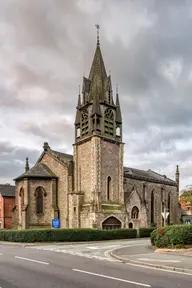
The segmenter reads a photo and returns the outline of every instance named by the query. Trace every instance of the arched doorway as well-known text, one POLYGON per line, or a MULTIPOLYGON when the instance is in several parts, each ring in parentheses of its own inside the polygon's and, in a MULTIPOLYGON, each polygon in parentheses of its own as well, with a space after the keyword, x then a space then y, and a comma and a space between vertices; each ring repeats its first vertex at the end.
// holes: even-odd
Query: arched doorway
POLYGON ((129 228, 132 229, 133 227, 133 223, 131 221, 129 224, 129 228))
POLYGON ((112 216, 112 217, 107 218, 102 224, 102 229, 107 230, 116 229, 120 229, 121 227, 121 222, 116 218, 112 216))

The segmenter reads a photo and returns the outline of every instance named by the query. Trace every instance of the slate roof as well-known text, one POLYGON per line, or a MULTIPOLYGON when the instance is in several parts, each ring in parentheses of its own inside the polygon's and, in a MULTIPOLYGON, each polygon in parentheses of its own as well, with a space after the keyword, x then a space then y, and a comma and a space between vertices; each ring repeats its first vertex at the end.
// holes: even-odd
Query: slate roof
POLYGON ((50 149, 49 148, 48 153, 57 158, 58 158, 62 161, 64 161, 64 162, 73 160, 73 155, 60 152, 50 149))
POLYGON ((165 175, 162 175, 153 171, 149 169, 150 170, 141 170, 133 168, 128 167, 124 167, 124 177, 127 178, 136 179, 151 182, 155 183, 159 183, 172 186, 177 186, 177 185, 176 181, 172 180, 165 175))
POLYGON ((18 177, 14 179, 14 181, 23 179, 24 178, 46 178, 48 179, 53 178, 57 178, 56 174, 54 174, 54 173, 46 164, 42 163, 38 163, 35 165, 30 169, 29 170, 18 177))
POLYGON ((4 197, 15 197, 15 186, 7 184, 0 184, 0 194, 4 197))

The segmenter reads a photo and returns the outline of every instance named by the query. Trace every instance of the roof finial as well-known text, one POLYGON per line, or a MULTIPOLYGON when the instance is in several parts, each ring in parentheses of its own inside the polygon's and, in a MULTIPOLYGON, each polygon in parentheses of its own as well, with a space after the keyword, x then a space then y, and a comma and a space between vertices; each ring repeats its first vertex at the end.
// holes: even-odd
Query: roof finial
POLYGON ((116 84, 116 95, 118 95, 118 84, 116 84))
POLYGON ((29 166, 28 157, 26 158, 25 171, 26 173, 29 169, 29 166))
POLYGON ((97 30, 97 46, 100 46, 99 36, 99 32, 100 26, 101 25, 97 24, 95 26, 97 30))

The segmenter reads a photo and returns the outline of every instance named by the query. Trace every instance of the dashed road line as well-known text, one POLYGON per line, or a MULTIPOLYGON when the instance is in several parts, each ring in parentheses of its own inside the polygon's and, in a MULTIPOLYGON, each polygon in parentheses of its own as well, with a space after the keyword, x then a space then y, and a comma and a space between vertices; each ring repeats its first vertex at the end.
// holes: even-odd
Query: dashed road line
POLYGON ((17 256, 15 256, 16 259, 20 259, 21 260, 33 262, 45 265, 49 265, 49 263, 47 262, 40 261, 28 258, 17 256))
POLYGON ((99 277, 104 278, 105 278, 121 282, 123 282, 139 286, 146 287, 151 287, 151 285, 137 282, 124 279, 120 278, 112 277, 107 275, 95 273, 87 271, 76 269, 72 269, 73 271, 86 274, 99 277))

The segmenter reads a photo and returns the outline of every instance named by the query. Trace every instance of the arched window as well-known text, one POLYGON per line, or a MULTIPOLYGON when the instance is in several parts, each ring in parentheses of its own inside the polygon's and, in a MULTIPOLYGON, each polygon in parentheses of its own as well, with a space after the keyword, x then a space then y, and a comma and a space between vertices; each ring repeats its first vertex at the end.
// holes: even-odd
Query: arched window
POLYGON ((109 108, 108 107, 105 111, 104 116, 104 121, 105 135, 112 136, 113 136, 114 130, 114 118, 113 111, 109 108))
POLYGON ((151 194, 151 224, 155 223, 154 222, 154 191, 152 191, 151 194))
POLYGON ((107 200, 110 200, 111 196, 111 189, 112 191, 111 186, 111 178, 110 175, 107 179, 107 200))
POLYGON ((42 187, 38 187, 36 190, 35 194, 36 200, 36 214, 42 214, 43 212, 43 205, 44 207, 43 203, 44 193, 45 195, 44 190, 42 187))
POLYGON ((138 219, 139 215, 139 210, 137 206, 134 206, 132 209, 131 214, 131 218, 134 219, 138 219))
POLYGON ((116 218, 112 216, 112 217, 107 218, 102 224, 102 229, 106 230, 115 229, 120 229, 121 227, 121 222, 116 218))
POLYGON ((88 126, 89 128, 88 121, 88 111, 87 109, 83 109, 82 113, 81 114, 81 120, 82 136, 89 134, 88 133, 88 126))
POLYGON ((25 189, 21 188, 19 193, 20 199, 20 203, 21 209, 24 205, 24 190, 25 189))

